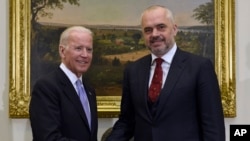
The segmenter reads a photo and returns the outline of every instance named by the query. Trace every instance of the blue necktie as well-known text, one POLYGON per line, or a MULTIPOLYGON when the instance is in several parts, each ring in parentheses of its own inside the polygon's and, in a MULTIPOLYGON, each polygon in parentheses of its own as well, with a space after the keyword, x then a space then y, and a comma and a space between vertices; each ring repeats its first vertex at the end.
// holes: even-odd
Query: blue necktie
POLYGON ((85 91, 83 87, 82 88, 82 84, 81 80, 78 79, 76 82, 76 83, 78 94, 80 98, 80 100, 82 104, 84 110, 89 124, 89 127, 91 127, 91 117, 89 104, 87 96, 85 91))

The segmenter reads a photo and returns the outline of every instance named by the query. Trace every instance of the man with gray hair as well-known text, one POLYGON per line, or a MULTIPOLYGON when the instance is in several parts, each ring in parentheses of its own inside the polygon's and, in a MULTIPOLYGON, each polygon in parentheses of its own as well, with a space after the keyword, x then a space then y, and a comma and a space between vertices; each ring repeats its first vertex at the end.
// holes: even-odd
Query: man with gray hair
POLYGON ((54 71, 45 76, 44 76, 37 80, 33 88, 29 109, 31 126, 33 135, 33 140, 36 141, 97 141, 97 130, 98 126, 97 117, 97 108, 95 90, 89 86, 82 76, 89 68, 91 64, 93 53, 93 36, 90 30, 81 26, 75 26, 67 28, 61 35, 59 46, 59 52, 61 59, 61 65, 54 71))
POLYGON ((145 44, 151 52, 151 53, 139 59, 131 64, 125 69, 124 74, 123 87, 121 105, 121 112, 118 120, 114 126, 111 134, 106 141, 127 141, 134 136, 134 141, 225 141, 225 135, 224 120, 219 86, 215 71, 212 63, 209 59, 186 52, 180 49, 177 45, 174 38, 177 33, 177 28, 171 11, 165 7, 156 5, 148 8, 142 13, 141 21, 142 33, 144 38, 145 44))

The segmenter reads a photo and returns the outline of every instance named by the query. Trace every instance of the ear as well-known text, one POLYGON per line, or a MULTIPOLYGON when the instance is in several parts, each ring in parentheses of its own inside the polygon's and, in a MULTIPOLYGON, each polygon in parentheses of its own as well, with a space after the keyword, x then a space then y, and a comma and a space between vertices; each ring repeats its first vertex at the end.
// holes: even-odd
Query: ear
POLYGON ((176 24, 174 24, 173 26, 173 30, 175 37, 177 35, 178 29, 176 24))
POLYGON ((59 53, 61 58, 64 58, 65 54, 65 47, 64 47, 60 45, 59 48, 59 53))

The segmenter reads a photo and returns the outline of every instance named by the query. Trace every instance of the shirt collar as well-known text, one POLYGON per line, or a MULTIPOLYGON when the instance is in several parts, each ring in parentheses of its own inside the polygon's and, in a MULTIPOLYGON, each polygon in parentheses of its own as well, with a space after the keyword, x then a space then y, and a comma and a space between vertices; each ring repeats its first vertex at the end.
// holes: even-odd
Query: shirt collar
POLYGON ((77 77, 73 72, 66 67, 64 63, 62 63, 61 62, 60 67, 62 70, 70 80, 72 84, 76 84, 75 83, 79 78, 82 82, 82 77, 78 78, 77 77))
MULTIPOLYGON (((164 61, 165 62, 169 64, 171 64, 175 53, 177 49, 177 47, 176 42, 173 47, 165 54, 161 57, 164 61)), ((151 53, 152 59, 151 65, 152 64, 153 64, 155 59, 158 58, 157 56, 151 53)))

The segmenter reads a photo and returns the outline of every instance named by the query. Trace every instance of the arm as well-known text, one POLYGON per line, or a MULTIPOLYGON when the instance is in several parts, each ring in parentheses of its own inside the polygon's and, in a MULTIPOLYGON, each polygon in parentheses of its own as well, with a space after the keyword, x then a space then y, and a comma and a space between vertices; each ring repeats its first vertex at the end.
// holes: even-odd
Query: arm
POLYGON ((30 109, 29 108, 30 115, 30 119, 34 141, 75 141, 75 140, 63 137, 61 129, 59 129, 63 126, 61 124, 60 107, 59 97, 57 96, 57 92, 55 87, 51 82, 43 80, 39 80, 36 84, 33 89, 32 96, 31 94, 30 109))
POLYGON ((198 81, 197 85, 198 85, 197 95, 198 99, 197 98, 198 103, 199 115, 200 118, 203 138, 203 141, 225 141, 225 132, 224 121, 223 110, 221 100, 220 90, 218 82, 217 77, 212 64, 210 60, 207 60, 201 65, 200 70, 198 76, 198 81))
POLYGON ((126 69, 124 75, 123 84, 123 88, 121 104, 121 112, 118 120, 113 127, 111 134, 107 139, 107 141, 128 141, 134 134, 134 109, 130 94, 129 81, 130 81, 128 73, 128 69, 126 69))

